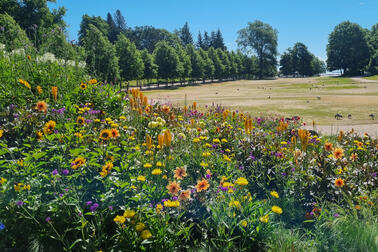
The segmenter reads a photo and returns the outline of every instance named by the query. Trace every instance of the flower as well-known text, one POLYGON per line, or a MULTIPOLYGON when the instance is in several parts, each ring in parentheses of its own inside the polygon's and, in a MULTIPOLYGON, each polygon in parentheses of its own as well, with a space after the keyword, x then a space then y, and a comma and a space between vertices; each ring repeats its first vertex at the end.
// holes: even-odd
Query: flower
POLYGON ((326 143, 325 143, 324 147, 326 151, 332 151, 333 149, 333 144, 328 142, 326 143))
POLYGON ((71 164, 71 168, 74 170, 75 170, 80 167, 86 163, 86 160, 82 157, 80 156, 76 158, 71 164))
POLYGON ((80 86, 81 89, 84 90, 88 87, 87 86, 85 83, 81 83, 80 86))
POLYGON ((76 121, 78 124, 83 125, 85 124, 85 118, 79 116, 76 121))
POLYGON ((152 235, 150 231, 148 230, 143 230, 141 234, 141 238, 144 240, 146 240, 152 237, 152 235))
POLYGON ((48 111, 47 110, 47 106, 48 107, 47 103, 43 101, 38 101, 35 108, 39 111, 44 112, 48 111))
POLYGON ((115 220, 113 221, 119 224, 123 224, 126 220, 127 219, 123 216, 121 216, 117 215, 113 220, 115 220))
POLYGON ((19 83, 23 85, 29 89, 31 89, 31 87, 29 83, 25 80, 21 79, 19 79, 19 83))
POLYGON ((175 171, 174 172, 174 178, 182 180, 184 176, 185 178, 187 175, 186 171, 186 167, 177 167, 175 171))
POLYGON ((90 208, 91 213, 92 212, 96 211, 96 210, 99 206, 99 204, 98 203, 94 203, 90 208))
POLYGON ((151 174, 154 175, 160 175, 162 172, 162 170, 158 168, 153 170, 152 170, 151 174))
POLYGON ((341 159, 342 158, 344 154, 344 150, 341 148, 335 148, 333 154, 334 158, 339 159, 341 159))
POLYGON ((230 200, 229 207, 231 207, 240 208, 241 206, 240 202, 236 200, 232 200, 231 202, 230 200))
POLYGON ((180 202, 176 200, 170 201, 172 200, 168 200, 164 201, 164 206, 167 207, 178 207, 180 206, 180 202))
POLYGON ((0 223, 0 231, 5 229, 5 225, 2 223, 0 223))
POLYGON ((138 176, 137 179, 139 181, 144 182, 146 180, 145 176, 138 176))
POLYGON ((190 199, 191 198, 191 194, 190 190, 184 190, 186 191, 182 191, 179 196, 179 200, 185 201, 190 199))
POLYGON ((109 174, 112 168, 113 168, 113 164, 112 161, 108 161, 103 167, 102 165, 102 171, 100 173, 101 176, 104 177, 109 174))
POLYGON ((24 204, 24 202, 22 201, 17 201, 16 205, 19 206, 23 206, 24 204))
POLYGON ((58 175, 59 174, 57 169, 55 169, 52 171, 52 175, 58 175))
POLYGON ((146 168, 151 168, 152 166, 152 164, 148 163, 146 163, 146 165, 145 163, 143 167, 146 168))
POLYGON ((235 182, 237 184, 241 186, 245 186, 248 185, 248 182, 246 178, 242 177, 238 178, 235 182))
POLYGON ((268 223, 269 219, 269 215, 265 215, 259 218, 260 222, 264 223, 268 223))
POLYGON ((51 120, 49 121, 44 125, 44 129, 43 130, 45 134, 52 134, 54 129, 55 129, 56 123, 55 121, 51 120))
POLYGON ((282 208, 281 208, 278 206, 273 206, 272 209, 273 212, 277 214, 282 214, 283 212, 282 208))
POLYGON ((56 102, 58 93, 58 88, 56 86, 52 86, 51 90, 53 97, 53 98, 56 102))
POLYGON ((243 227, 247 227, 248 223, 246 220, 242 220, 240 223, 241 226, 243 227))
POLYGON ((116 138, 120 136, 119 131, 117 129, 113 128, 111 130, 111 136, 112 138, 116 138))
POLYGON ((145 224, 144 224, 140 222, 136 224, 138 225, 135 226, 136 231, 139 232, 143 231, 145 228, 145 224))
POLYGON ((128 209, 128 210, 125 211, 123 215, 125 218, 132 219, 135 215, 137 213, 133 210, 128 209))
POLYGON ((207 180, 205 179, 200 180, 202 181, 197 181, 197 185, 196 186, 197 192, 200 192, 208 189, 210 185, 209 184, 207 180))
POLYGON ((42 140, 43 138, 43 133, 41 131, 37 131, 36 134, 37 141, 38 140, 42 140))
POLYGON ((0 184, 3 185, 5 182, 6 184, 7 179, 6 179, 2 177, 0 180, 0 184))
POLYGON ((69 170, 66 169, 61 172, 65 175, 68 175, 69 174, 69 170))
POLYGON ((270 194, 271 196, 275 198, 279 198, 279 194, 275 191, 271 191, 270 194))
POLYGON ((0 129, 0 139, 3 135, 4 130, 0 129))
POLYGON ((101 129, 100 135, 100 139, 105 140, 105 141, 110 139, 111 135, 112 135, 111 131, 107 129, 103 129, 102 131, 101 129))
POLYGON ((48 224, 51 220, 51 217, 46 217, 45 220, 48 224))
POLYGON ((344 180, 340 178, 339 178, 335 180, 335 183, 336 187, 343 187, 344 185, 344 180))
POLYGON ((167 188, 169 193, 172 195, 177 196, 179 191, 181 190, 181 188, 179 184, 180 183, 178 183, 175 181, 171 182, 170 184, 168 184, 166 188, 167 188))
POLYGON ((42 94, 43 91, 41 87, 38 85, 36 88, 37 92, 40 94, 42 94))

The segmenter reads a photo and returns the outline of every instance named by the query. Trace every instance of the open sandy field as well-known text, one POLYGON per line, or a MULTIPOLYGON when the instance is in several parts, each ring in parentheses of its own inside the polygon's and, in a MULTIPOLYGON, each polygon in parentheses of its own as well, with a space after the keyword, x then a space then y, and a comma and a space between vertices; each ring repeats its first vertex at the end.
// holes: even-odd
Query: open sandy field
POLYGON ((306 124, 312 125, 313 119, 320 130, 328 134, 334 133, 336 129, 346 129, 353 128, 360 132, 367 132, 372 135, 378 136, 378 81, 359 78, 338 78, 320 77, 318 78, 281 78, 274 80, 246 80, 200 85, 188 87, 146 91, 147 96, 162 103, 185 104, 191 104, 194 100, 201 106, 217 104, 237 110, 247 112, 253 115, 272 114, 277 114, 285 116, 301 116, 306 124), (334 117, 336 113, 342 114, 343 118, 337 121, 334 117), (376 113, 376 119, 372 120, 368 115, 376 113), (347 118, 349 113, 352 119, 347 118))

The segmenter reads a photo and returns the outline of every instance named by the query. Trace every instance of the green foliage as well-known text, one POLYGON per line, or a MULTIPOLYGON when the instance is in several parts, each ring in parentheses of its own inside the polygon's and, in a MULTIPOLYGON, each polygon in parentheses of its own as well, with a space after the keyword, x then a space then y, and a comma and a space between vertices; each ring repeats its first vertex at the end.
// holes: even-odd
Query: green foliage
POLYGON ((143 49, 141 52, 141 57, 143 61, 144 65, 144 72, 143 77, 148 80, 152 80, 151 79, 156 77, 157 75, 157 70, 158 66, 154 63, 154 59, 152 55, 149 53, 148 53, 147 49, 143 49))
POLYGON ((192 70, 190 75, 186 75, 189 76, 195 80, 195 79, 199 79, 203 77, 204 71, 204 63, 203 59, 199 53, 199 51, 195 50, 194 46, 193 45, 189 45, 186 47, 186 51, 191 63, 191 66, 192 70))
POLYGON ((342 69, 344 74, 361 74, 364 68, 369 62, 370 54, 368 45, 366 37, 366 32, 357 24, 346 21, 336 26, 333 31, 329 36, 327 47, 327 66, 330 71, 335 70, 342 69))
POLYGON ((91 73, 107 81, 115 81, 119 76, 119 72, 118 59, 116 56, 116 52, 115 48, 107 39, 101 32, 101 31, 91 24, 89 24, 89 28, 86 32, 82 42, 85 49, 87 67, 91 73))
POLYGON ((213 62, 214 68, 214 74, 211 79, 218 78, 216 79, 221 79, 225 70, 225 67, 222 62, 216 50, 212 47, 210 47, 208 51, 208 55, 212 62, 213 62))
POLYGON ((204 63, 204 72, 203 79, 208 78, 206 79, 211 79, 214 75, 215 70, 215 66, 214 66, 213 62, 208 55, 208 52, 204 50, 201 48, 200 50, 199 48, 199 53, 202 58, 202 59, 204 63))
POLYGON ((144 73, 144 64, 139 50, 137 50, 135 44, 133 43, 122 34, 120 34, 115 44, 117 55, 119 59, 119 65, 122 79, 128 80, 136 80, 141 79, 144 73))
POLYGON ((370 49, 370 55, 371 55, 369 63, 367 69, 370 74, 378 74, 378 23, 374 25, 373 25, 370 32, 369 33, 368 38, 368 42, 370 49))
POLYGON ((158 42, 154 51, 154 61, 158 66, 158 74, 159 78, 167 79, 167 80, 171 78, 179 77, 181 72, 183 71, 183 67, 176 52, 174 48, 164 41, 159 41, 161 42, 158 42))
POLYGON ((82 18, 82 20, 80 24, 80 29, 78 33, 78 37, 79 45, 86 47, 85 46, 85 42, 87 35, 88 37, 87 32, 92 29, 91 25, 95 26, 100 32, 102 36, 104 36, 108 39, 109 27, 108 23, 99 16, 97 17, 94 16, 90 17, 89 15, 85 14, 82 18))
POLYGON ((185 22, 184 26, 178 31, 178 36, 181 41, 182 46, 185 47, 188 45, 193 45, 193 40, 191 32, 190 33, 188 22, 185 22))
POLYGON ((272 28, 269 24, 265 24, 260 21, 256 21, 252 23, 250 21, 247 27, 242 29, 238 31, 238 37, 237 41, 238 45, 241 49, 245 51, 250 52, 254 51, 256 53, 258 60, 258 75, 259 79, 275 76, 276 72, 276 68, 275 67, 277 63, 276 57, 277 55, 277 49, 278 31, 272 28))
POLYGON ((15 21, 12 17, 7 14, 0 14, 0 23, 2 28, 0 31, 0 43, 5 45, 5 49, 9 51, 11 51, 15 49, 25 48, 30 49, 31 45, 31 44, 29 40, 25 33, 15 21))

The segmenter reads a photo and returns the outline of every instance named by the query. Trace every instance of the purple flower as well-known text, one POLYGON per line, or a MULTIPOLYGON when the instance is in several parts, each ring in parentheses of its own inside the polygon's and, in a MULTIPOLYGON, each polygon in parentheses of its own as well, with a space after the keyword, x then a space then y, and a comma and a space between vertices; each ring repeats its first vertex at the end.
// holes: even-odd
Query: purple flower
POLYGON ((377 172, 375 172, 371 173, 372 178, 373 177, 376 177, 377 176, 377 172))
POLYGON ((88 206, 92 205, 93 202, 91 201, 87 201, 86 204, 88 206))
POLYGON ((0 223, 0 231, 5 229, 5 225, 2 223, 0 223))
POLYGON ((108 206, 108 209, 111 211, 113 211, 113 206, 108 206))
POLYGON ((55 169, 52 171, 52 175, 58 175, 59 174, 57 169, 55 169))
POLYGON ((87 119, 86 118, 86 123, 89 124, 93 122, 93 120, 87 119))
POLYGON ((68 175, 69 174, 69 170, 66 169, 61 172, 65 175, 68 175))
POLYGON ((168 201, 168 199, 162 199, 162 203, 165 203, 163 202, 168 201))
POLYGON ((51 218, 50 217, 46 217, 45 221, 49 223, 51 220, 51 218))
POLYGON ((171 198, 173 199, 172 200, 176 201, 176 200, 179 198, 175 196, 171 198))
POLYGON ((211 177, 211 175, 210 174, 206 174, 205 178, 206 176, 206 179, 210 179, 211 177))
POLYGON ((90 208, 91 213, 92 212, 96 211, 96 210, 99 206, 99 204, 98 203, 94 203, 90 208))
POLYGON ((255 157, 251 152, 249 158, 253 161, 257 160, 256 159, 255 157))
POLYGON ((17 201, 16 205, 19 206, 23 206, 24 204, 24 202, 22 201, 17 201))
POLYGON ((284 172, 280 174, 283 176, 285 176, 288 175, 284 172))
POLYGON ((296 170, 294 166, 291 170, 293 172, 296 170))
POLYGON ((223 191, 227 191, 228 189, 228 187, 226 187, 220 186, 219 188, 223 191))
POLYGON ((82 217, 81 216, 83 215, 82 212, 78 212, 78 216, 82 217))
POLYGON ((59 197, 63 197, 64 195, 65 194, 61 193, 60 192, 59 197))
POLYGON ((337 212, 336 214, 335 212, 334 217, 336 217, 336 218, 340 216, 337 212))

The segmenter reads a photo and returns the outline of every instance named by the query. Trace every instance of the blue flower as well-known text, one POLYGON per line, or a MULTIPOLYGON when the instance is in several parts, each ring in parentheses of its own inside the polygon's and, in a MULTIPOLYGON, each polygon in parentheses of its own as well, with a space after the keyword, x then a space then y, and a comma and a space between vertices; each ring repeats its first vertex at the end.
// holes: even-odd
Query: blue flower
POLYGON ((2 223, 0 223, 0 231, 5 229, 5 225, 2 223))

